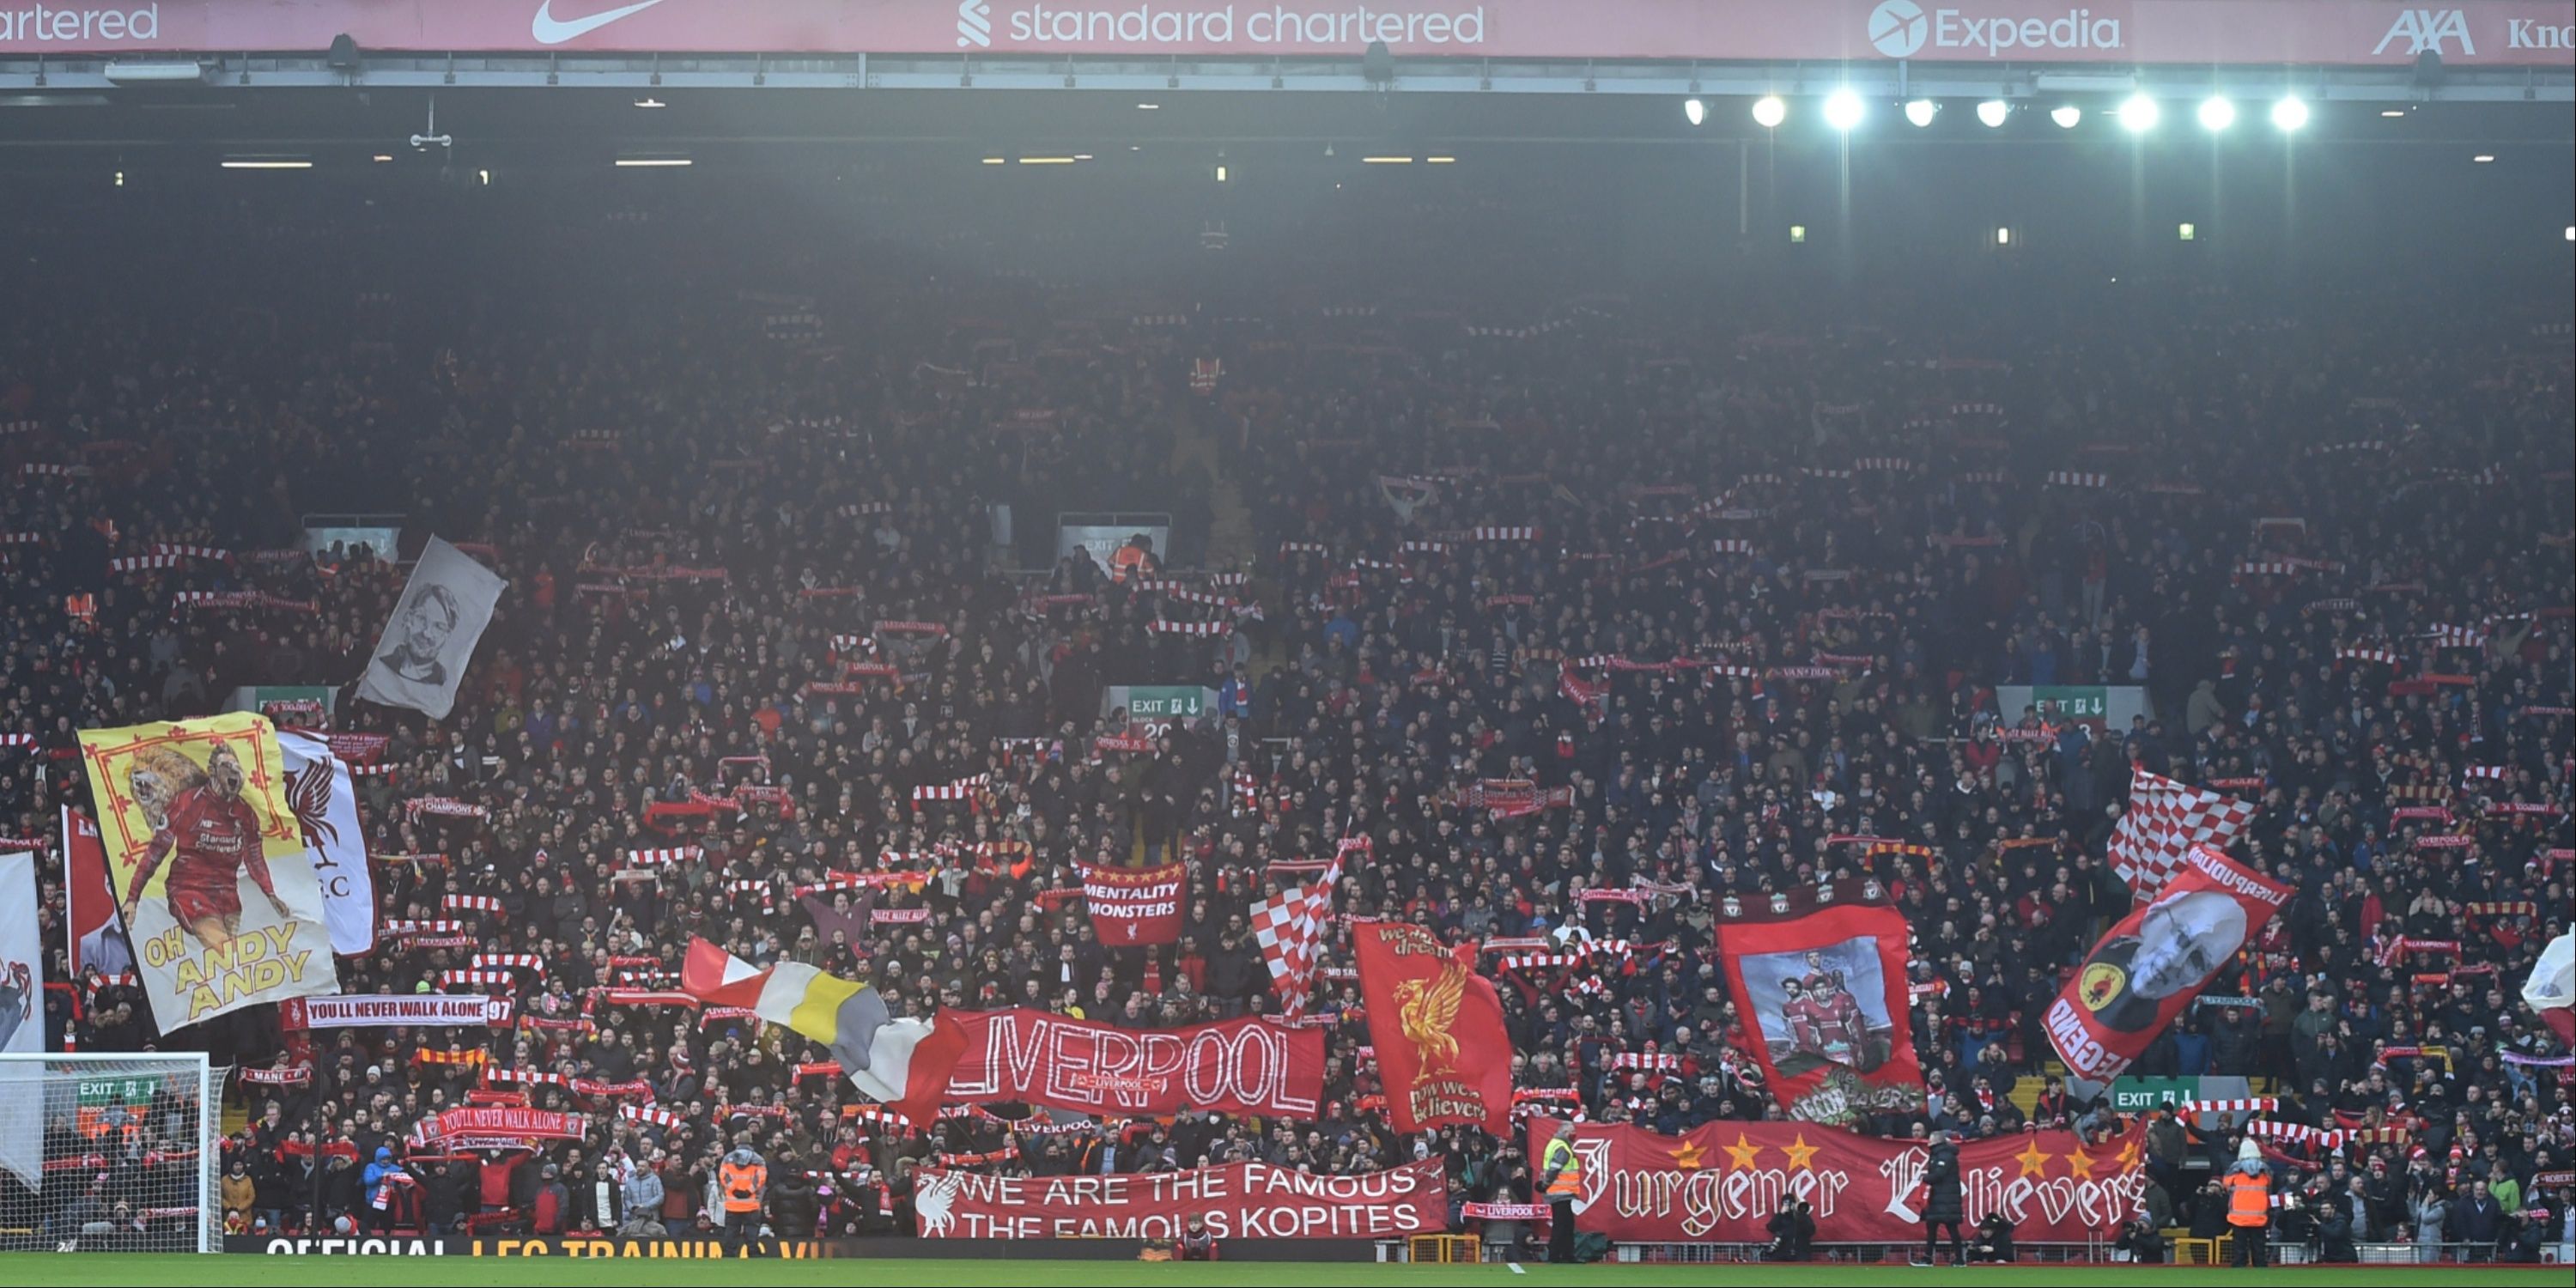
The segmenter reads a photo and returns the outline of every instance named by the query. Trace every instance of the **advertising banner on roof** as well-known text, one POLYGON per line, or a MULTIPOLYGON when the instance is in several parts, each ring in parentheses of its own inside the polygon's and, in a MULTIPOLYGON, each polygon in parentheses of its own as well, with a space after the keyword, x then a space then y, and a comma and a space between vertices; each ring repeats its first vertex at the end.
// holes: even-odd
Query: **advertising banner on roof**
POLYGON ((2576 8, 2563 0, 2480 0, 2437 8, 2382 0, 1732 0, 1724 4, 1679 0, 1384 0, 1380 3, 1271 3, 1216 0, 1102 0, 1078 5, 1021 0, 452 0, 433 5, 404 0, 75 0, 0 8, 0 54, 321 52, 344 32, 364 51, 932 54, 973 57, 1094 55, 1354 58, 1378 40, 1399 58, 1881 61, 2237 65, 2405 65, 2428 51, 2457 66, 2568 66, 2576 60, 2576 8))

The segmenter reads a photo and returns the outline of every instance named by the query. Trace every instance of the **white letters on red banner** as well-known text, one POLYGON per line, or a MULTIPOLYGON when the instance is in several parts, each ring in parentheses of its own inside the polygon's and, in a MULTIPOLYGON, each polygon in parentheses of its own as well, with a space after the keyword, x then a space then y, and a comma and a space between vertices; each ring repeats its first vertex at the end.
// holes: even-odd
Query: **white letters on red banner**
POLYGON ((1106 1176, 1004 1177, 925 1170, 914 1201, 922 1238, 1178 1238, 1195 1215, 1217 1239, 1394 1237, 1445 1231, 1448 1219, 1442 1163, 1434 1159, 1380 1172, 1346 1176, 1312 1175, 1257 1162, 1171 1173, 1106 1176))
POLYGON ((967 1044, 944 1093, 950 1102, 983 1103, 1018 1101, 1044 1107, 1103 1114, 1170 1114, 1182 1108, 1309 1119, 1316 1116, 1322 1092, 1325 1046, 1321 1030, 1289 1028, 1256 1018, 1172 1029, 1126 1030, 1029 1009, 952 1013, 966 1029, 967 1044))
POLYGON ((1185 865, 1176 861, 1156 868, 1137 870, 1090 868, 1084 870, 1084 894, 1101 944, 1112 947, 1170 944, 1177 940, 1187 877, 1185 865))
POLYGON ((291 998, 281 1003, 281 1022, 287 1030, 377 1026, 449 1027, 507 1023, 513 1011, 513 999, 466 995, 434 994, 387 994, 291 998))

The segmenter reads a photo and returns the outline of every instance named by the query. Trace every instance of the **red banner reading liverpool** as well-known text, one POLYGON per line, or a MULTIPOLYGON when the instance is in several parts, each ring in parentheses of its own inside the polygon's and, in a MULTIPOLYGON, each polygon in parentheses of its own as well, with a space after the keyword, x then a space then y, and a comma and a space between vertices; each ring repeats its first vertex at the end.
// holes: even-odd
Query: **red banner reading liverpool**
POLYGON ((1153 869, 1129 870, 1096 867, 1084 869, 1084 894, 1099 942, 1110 947, 1171 944, 1178 938, 1187 868, 1177 861, 1153 869))
MULTIPOLYGON (((1673 1137, 1626 1125, 1577 1124, 1574 1146, 1581 1163, 1581 1189, 1574 1204, 1577 1229, 1621 1241, 1755 1243, 1770 1239, 1765 1225, 1791 1196, 1812 1204, 1818 1242, 1920 1244, 1927 1143, 1874 1138, 1816 1124, 1716 1122, 1673 1137)), ((2141 1130, 2089 1148, 2069 1131, 2027 1132, 1961 1143, 1959 1157, 1966 1220, 1972 1224, 1998 1209, 2011 1221, 2018 1242, 2080 1243, 2108 1238, 2141 1208, 2144 1185, 2141 1130)), ((1527 1144, 1535 1154, 1555 1132, 1555 1121, 1534 1119, 1527 1144)))
POLYGON ((926 1169, 914 1197, 920 1236, 928 1238, 1178 1238, 1192 1217, 1204 1217, 1207 1229, 1219 1239, 1394 1237, 1447 1230, 1444 1166, 1436 1158, 1381 1172, 1339 1176, 1313 1175, 1257 1162, 1169 1173, 1106 1176, 1003 1177, 926 1169))
POLYGON ((1404 923, 1360 921, 1350 928, 1370 1031, 1392 1122, 1398 1131, 1416 1131, 1448 1123, 1474 1123, 1499 1136, 1509 1132, 1511 1043, 1493 985, 1470 969, 1472 946, 1464 960, 1424 929, 1404 923))
POLYGON ((2137 906, 2106 934, 2046 1013, 2050 1041, 2076 1076, 2105 1082, 2121 1073, 2275 914, 2291 892, 2236 864, 2212 847, 2197 846, 2150 902, 2137 906))
POLYGON ((1182 1108, 1311 1119, 1316 1116, 1322 1091, 1325 1059, 1323 1030, 1287 1027, 1257 1018, 1170 1029, 1126 1030, 1029 1009, 949 1013, 965 1027, 966 1047, 943 1093, 951 1103, 1023 1102, 1038 1106, 1102 1114, 1171 1114, 1182 1108))
POLYGON ((1907 972, 1907 926, 1900 912, 1879 903, 1880 889, 1875 881, 1861 884, 1856 900, 1846 885, 1772 897, 1764 910, 1747 909, 1731 896, 1722 903, 1720 959, 1740 1015, 1750 1031, 1745 1034, 1779 1102, 1793 1119, 1841 1125, 1873 1112, 1920 1107, 1923 1079, 1911 1040, 1907 972))

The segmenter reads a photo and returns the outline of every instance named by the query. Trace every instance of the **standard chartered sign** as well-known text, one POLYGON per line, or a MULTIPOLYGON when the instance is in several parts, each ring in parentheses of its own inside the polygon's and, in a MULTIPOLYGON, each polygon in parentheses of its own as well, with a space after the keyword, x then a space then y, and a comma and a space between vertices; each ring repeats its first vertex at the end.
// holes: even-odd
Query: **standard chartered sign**
POLYGON ((1926 9, 1914 0, 1885 0, 1868 15, 1866 34, 1874 50, 1889 58, 1911 58, 1928 49, 1953 56, 1999 58, 2020 50, 2115 50, 2123 47, 2122 23, 2116 17, 2096 16, 2089 8, 2073 8, 2035 13, 1949 8, 1926 9))

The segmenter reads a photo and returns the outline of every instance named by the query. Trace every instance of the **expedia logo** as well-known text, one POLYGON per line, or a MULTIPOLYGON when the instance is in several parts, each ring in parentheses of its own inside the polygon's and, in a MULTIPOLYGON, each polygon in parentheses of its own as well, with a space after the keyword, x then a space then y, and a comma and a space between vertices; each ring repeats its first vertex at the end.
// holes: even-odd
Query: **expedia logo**
POLYGON ((1962 51, 1962 56, 2005 57, 2017 50, 2053 50, 2120 49, 2125 43, 2119 19, 2095 16, 2089 8, 2071 8, 2048 16, 1970 13, 1953 7, 1927 11, 1915 0, 1883 0, 1869 15, 1865 33, 1872 47, 1886 58, 1909 59, 1929 47, 1939 51, 1962 51))
POLYGON ((957 6, 957 46, 989 47, 991 43, 991 28, 989 8, 985 0, 960 0, 957 6))

